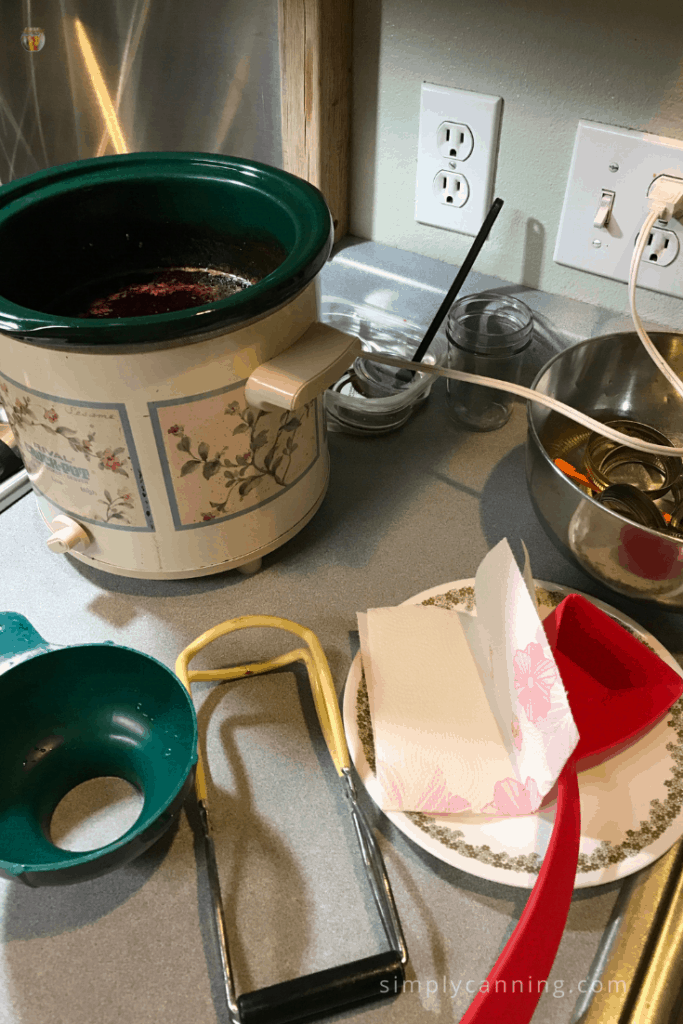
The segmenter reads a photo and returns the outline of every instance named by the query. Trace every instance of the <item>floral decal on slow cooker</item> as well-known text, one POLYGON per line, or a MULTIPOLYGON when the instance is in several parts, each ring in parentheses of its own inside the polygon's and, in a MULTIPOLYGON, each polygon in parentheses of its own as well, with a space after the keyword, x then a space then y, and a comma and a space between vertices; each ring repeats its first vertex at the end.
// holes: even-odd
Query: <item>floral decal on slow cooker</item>
POLYGON ((125 413, 116 406, 69 403, 55 397, 34 393, 4 380, 0 385, 0 400, 4 406, 34 487, 58 507, 90 522, 144 529, 150 528, 135 480, 136 474, 126 438, 123 420, 125 413), (117 488, 117 478, 122 480, 117 488))
POLYGON ((315 401, 296 411, 267 412, 246 406, 243 389, 232 387, 221 393, 197 397, 189 401, 152 404, 157 418, 157 438, 162 439, 175 506, 174 513, 178 525, 198 525, 245 512, 275 497, 300 478, 311 466, 319 454, 317 408, 315 401))

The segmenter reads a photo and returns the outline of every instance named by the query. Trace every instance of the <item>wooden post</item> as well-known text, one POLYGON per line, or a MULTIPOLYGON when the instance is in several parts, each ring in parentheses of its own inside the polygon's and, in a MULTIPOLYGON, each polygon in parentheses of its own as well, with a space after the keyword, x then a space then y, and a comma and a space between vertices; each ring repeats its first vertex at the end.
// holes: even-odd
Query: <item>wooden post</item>
POLYGON ((282 115, 283 168, 306 179, 322 191, 332 212, 336 242, 349 231, 349 159, 351 110, 352 0, 279 0, 279 21, 282 115))

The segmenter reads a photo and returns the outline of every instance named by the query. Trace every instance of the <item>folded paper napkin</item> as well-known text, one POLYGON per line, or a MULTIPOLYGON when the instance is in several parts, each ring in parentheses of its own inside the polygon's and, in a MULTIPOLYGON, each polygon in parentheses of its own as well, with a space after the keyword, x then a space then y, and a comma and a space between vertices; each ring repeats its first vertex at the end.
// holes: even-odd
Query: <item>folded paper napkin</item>
POLYGON ((477 813, 511 815, 534 813, 554 784, 573 751, 580 770, 598 762, 646 732, 683 694, 682 676, 606 614, 580 595, 569 595, 541 624, 528 559, 522 577, 506 540, 499 543, 482 562, 475 580, 477 617, 436 606, 403 605, 396 608, 372 609, 358 618, 373 729, 380 805, 386 810, 420 811, 432 814, 477 813))
POLYGON ((485 556, 475 578, 476 616, 436 606, 408 605, 376 609, 358 615, 362 659, 370 705, 381 807, 385 810, 420 811, 433 814, 469 813, 524 814, 534 812, 554 785, 579 737, 562 680, 538 613, 529 569, 521 575, 506 539, 485 556))

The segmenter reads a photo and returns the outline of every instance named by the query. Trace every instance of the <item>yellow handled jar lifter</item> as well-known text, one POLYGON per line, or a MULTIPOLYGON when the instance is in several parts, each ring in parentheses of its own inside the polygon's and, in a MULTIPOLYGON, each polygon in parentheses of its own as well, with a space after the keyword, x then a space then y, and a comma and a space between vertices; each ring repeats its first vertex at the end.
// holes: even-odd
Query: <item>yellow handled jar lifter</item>
POLYGON ((224 975, 226 997, 231 1024, 286 1024, 334 1013, 402 991, 408 954, 395 902, 381 853, 357 800, 351 773, 351 763, 329 665, 318 639, 312 631, 296 623, 279 617, 249 615, 229 620, 205 632, 180 654, 175 665, 175 672, 191 695, 191 683, 201 681, 227 681, 276 670, 300 660, 306 665, 321 730, 350 806, 356 834, 369 882, 390 947, 389 951, 236 997, 228 945, 214 844, 210 825, 205 772, 199 750, 195 779, 195 788, 203 836, 216 933, 224 975), (188 666, 193 657, 211 642, 231 632, 250 627, 273 627, 292 633, 305 642, 306 646, 269 660, 226 669, 191 671, 188 666))

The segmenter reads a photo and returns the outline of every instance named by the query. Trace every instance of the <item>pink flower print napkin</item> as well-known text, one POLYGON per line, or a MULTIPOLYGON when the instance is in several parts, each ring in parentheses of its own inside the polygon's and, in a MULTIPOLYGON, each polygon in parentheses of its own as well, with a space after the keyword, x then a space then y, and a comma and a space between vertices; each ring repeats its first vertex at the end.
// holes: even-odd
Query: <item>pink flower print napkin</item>
POLYGON ((381 807, 385 810, 418 811, 432 814, 477 813, 511 815, 533 813, 554 784, 579 739, 567 698, 535 605, 506 540, 499 543, 482 562, 475 580, 476 616, 434 606, 406 605, 372 610, 358 616, 362 658, 370 705, 381 807))

